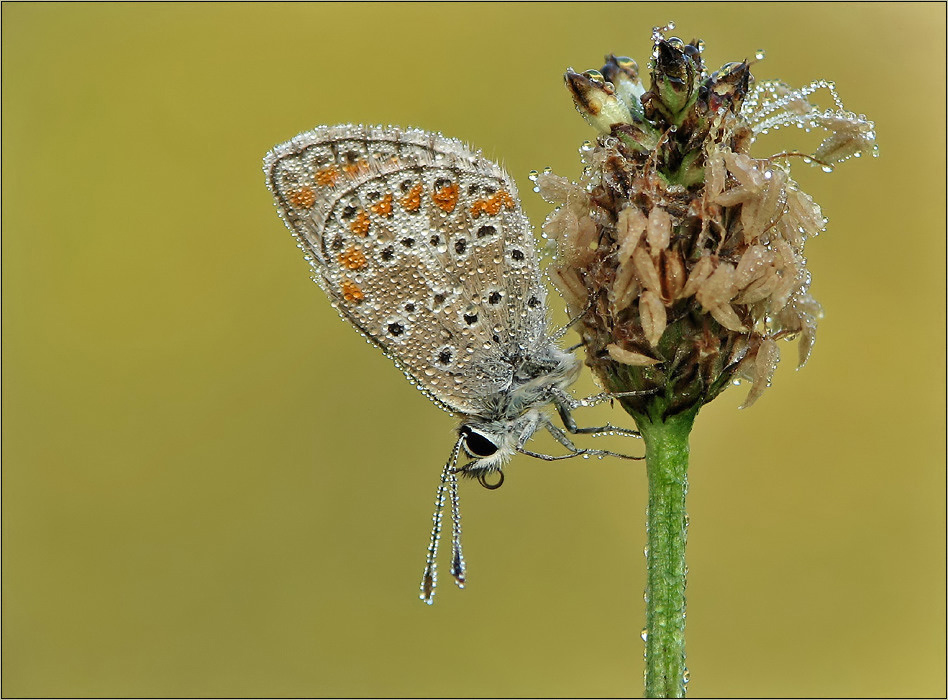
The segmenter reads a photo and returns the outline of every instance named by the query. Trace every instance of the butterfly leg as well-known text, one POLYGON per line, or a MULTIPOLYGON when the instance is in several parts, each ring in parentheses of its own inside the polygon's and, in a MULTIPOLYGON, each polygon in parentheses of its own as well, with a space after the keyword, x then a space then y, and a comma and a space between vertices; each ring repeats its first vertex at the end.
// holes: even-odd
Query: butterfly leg
POLYGON ((609 456, 625 459, 640 460, 645 458, 617 453, 605 450, 589 449, 582 449, 575 446, 563 430, 554 425, 545 415, 542 420, 542 426, 562 445, 571 453, 564 455, 548 455, 527 450, 520 446, 517 452, 533 457, 549 461, 574 458, 579 456, 588 457, 595 456, 599 458, 609 456))
POLYGON ((647 390, 643 391, 631 391, 611 393, 605 392, 580 399, 574 399, 564 392, 561 391, 562 395, 571 403, 571 408, 584 407, 590 407, 608 401, 625 397, 650 395, 656 393, 656 390, 647 390))
MULTIPOLYGON (((606 450, 577 448, 567 436, 565 432, 553 424, 549 419, 544 416, 544 426, 551 435, 559 442, 574 453, 574 456, 595 456, 599 457, 610 456, 625 459, 640 460, 645 457, 631 456, 606 450)), ((588 433, 594 431, 604 431, 608 432, 615 429, 608 425, 603 428, 597 428, 577 429, 576 433, 588 433)), ((638 434, 633 431, 622 431, 626 434, 633 433, 636 437, 638 434)))
MULTIPOLYGON (((575 316, 569 320, 567 324, 561 328, 555 331, 551 334, 551 338, 555 341, 561 338, 592 309, 599 295, 595 295, 587 304, 586 307, 575 316)), ((579 347, 585 343, 581 343, 575 347, 579 347)))
POLYGON ((554 402, 558 413, 567 431, 572 434, 613 434, 626 435, 634 437, 641 437, 638 431, 614 426, 608 423, 602 426, 579 428, 571 412, 576 408, 593 406, 611 399, 629 395, 637 395, 643 392, 626 392, 615 394, 604 393, 582 399, 574 399, 565 392, 558 390, 554 393, 554 402))

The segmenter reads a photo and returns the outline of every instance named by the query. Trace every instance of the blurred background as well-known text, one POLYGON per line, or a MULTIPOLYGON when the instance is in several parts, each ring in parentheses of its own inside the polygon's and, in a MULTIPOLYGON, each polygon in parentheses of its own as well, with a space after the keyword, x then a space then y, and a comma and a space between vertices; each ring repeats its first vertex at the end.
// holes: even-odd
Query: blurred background
MULTIPOLYGON (((690 497, 688 651, 692 696, 936 696, 945 694, 945 10, 944 4, 23 4, 2 5, 3 263, 3 691, 4 696, 639 696, 642 690, 645 476, 641 464, 616 461, 545 463, 518 457, 496 493, 465 482, 462 493, 469 586, 459 592, 445 573, 433 608, 417 600, 435 489, 456 426, 333 312, 275 212, 260 167, 268 148, 318 124, 354 122, 412 125, 465 139, 504 163, 521 187, 525 208, 538 227, 549 210, 525 179, 532 168, 579 176, 578 146, 595 135, 576 113, 562 82, 563 70, 598 68, 608 52, 648 61, 651 27, 676 20, 675 36, 704 39, 710 69, 767 50, 753 74, 799 86, 820 77, 835 80, 847 108, 875 119, 882 157, 845 162, 831 176, 797 162, 794 176, 830 217, 828 231, 808 244, 814 294, 826 311, 812 360, 797 374, 788 345, 773 386, 752 409, 738 411, 747 388, 732 388, 700 413, 693 436, 690 497)), ((627 418, 605 405, 578 415, 585 425, 627 418)), ((784 147, 763 137, 755 153, 763 157, 784 147)), ((596 446, 641 450, 616 437, 596 446)), ((586 374, 576 394, 597 391, 586 374)))

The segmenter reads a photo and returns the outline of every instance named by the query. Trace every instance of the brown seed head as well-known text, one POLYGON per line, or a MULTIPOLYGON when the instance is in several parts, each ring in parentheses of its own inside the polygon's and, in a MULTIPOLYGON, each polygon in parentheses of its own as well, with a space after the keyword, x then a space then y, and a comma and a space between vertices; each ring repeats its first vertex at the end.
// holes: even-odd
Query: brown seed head
POLYGON ((655 34, 650 90, 643 91, 634 61, 609 55, 601 71, 567 72, 567 84, 579 111, 601 133, 595 146, 581 150, 586 170, 580 184, 546 172, 535 180, 540 194, 558 207, 545 223, 544 232, 557 242, 557 261, 550 274, 573 315, 583 314, 578 328, 587 351, 587 362, 610 392, 651 390, 649 395, 621 399, 629 413, 668 415, 701 407, 737 379, 753 382, 744 406, 752 404, 769 385, 780 355, 777 340, 798 338, 800 366, 809 358, 821 309, 809 293, 810 277, 802 251, 807 238, 822 231, 826 222, 819 207, 790 177, 790 161, 796 156, 829 170, 839 161, 875 151, 873 122, 844 110, 832 84, 822 80, 796 90, 774 80, 753 87, 748 62, 730 63, 708 76, 703 66, 700 41, 685 42, 655 34), (787 125, 826 131, 827 136, 813 155, 780 154, 760 159, 748 153, 757 136, 787 125), (810 103, 812 93, 827 89, 837 109, 826 110, 810 103))

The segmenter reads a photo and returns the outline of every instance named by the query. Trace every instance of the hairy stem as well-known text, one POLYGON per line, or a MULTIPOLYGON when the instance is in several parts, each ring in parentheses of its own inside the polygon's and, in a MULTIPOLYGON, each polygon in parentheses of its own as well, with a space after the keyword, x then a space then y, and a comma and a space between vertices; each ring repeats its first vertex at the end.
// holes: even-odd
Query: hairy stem
POLYGON ((645 649, 646 673, 646 698, 684 698, 687 673, 685 663, 685 593, 687 568, 685 558, 687 531, 686 496, 688 488, 687 474, 689 453, 689 437, 697 409, 669 416, 635 414, 636 421, 645 442, 649 493, 647 520, 647 563, 645 649))

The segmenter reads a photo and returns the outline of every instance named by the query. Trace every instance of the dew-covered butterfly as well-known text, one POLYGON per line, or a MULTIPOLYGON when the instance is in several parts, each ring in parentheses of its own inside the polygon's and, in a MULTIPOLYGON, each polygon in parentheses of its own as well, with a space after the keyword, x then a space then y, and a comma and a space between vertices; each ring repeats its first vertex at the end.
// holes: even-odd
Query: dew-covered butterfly
POLYGON ((609 451, 577 448, 565 433, 636 433, 611 426, 578 429, 570 411, 609 398, 606 394, 579 401, 566 392, 581 370, 577 357, 557 346, 557 335, 548 332, 548 308, 531 225, 522 210, 514 183, 501 167, 456 140, 416 129, 344 125, 320 126, 274 148, 264 158, 264 170, 279 213, 315 272, 313 276, 341 315, 396 364, 413 384, 443 409, 460 417, 457 440, 442 471, 420 598, 432 603, 436 582, 436 559, 446 495, 450 493, 453 549, 451 572, 459 587, 465 584, 465 565, 461 550, 457 474, 470 475, 491 489, 503 481, 502 467, 517 453, 548 460, 607 455, 626 457, 609 451), (548 431, 568 452, 560 456, 526 450, 527 441, 540 429, 548 431), (555 426, 545 408, 554 406, 566 430, 555 426), (458 467, 462 451, 470 461, 458 467))

